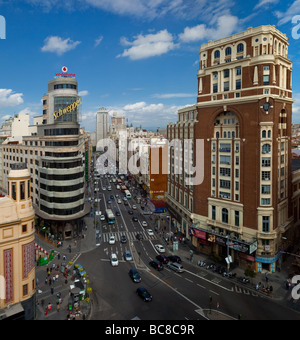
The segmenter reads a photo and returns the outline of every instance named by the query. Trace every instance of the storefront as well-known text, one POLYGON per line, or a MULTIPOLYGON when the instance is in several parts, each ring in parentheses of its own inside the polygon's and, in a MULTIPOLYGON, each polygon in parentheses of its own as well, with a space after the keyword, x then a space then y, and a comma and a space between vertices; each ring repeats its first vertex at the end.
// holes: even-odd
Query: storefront
POLYGON ((255 258, 256 264, 256 271, 260 273, 264 271, 269 271, 267 272, 275 273, 277 269, 281 267, 282 255, 282 254, 280 251, 276 256, 270 257, 262 256, 258 256, 255 258))
POLYGON ((225 236, 214 233, 208 232, 203 229, 199 229, 199 224, 196 224, 189 227, 189 235, 194 246, 198 248, 196 249, 208 255, 214 254, 218 256, 224 260, 229 254, 232 258, 233 262, 235 262, 238 266, 255 270, 255 253, 257 249, 257 241, 250 243, 238 240, 235 240, 225 236))

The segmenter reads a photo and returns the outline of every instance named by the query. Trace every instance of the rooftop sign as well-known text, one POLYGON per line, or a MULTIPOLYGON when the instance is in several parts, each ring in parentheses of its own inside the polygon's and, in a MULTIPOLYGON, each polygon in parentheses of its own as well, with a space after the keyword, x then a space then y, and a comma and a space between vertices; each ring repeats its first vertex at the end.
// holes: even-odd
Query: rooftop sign
POLYGON ((58 77, 74 77, 77 75, 69 73, 68 72, 68 68, 65 66, 63 66, 62 69, 62 73, 56 73, 55 75, 58 77))

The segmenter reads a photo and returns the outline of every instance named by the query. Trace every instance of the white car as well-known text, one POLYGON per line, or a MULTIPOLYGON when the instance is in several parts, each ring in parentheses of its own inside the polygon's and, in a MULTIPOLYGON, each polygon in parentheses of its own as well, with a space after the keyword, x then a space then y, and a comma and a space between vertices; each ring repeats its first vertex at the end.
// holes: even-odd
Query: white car
POLYGON ((109 240, 109 244, 111 244, 111 245, 115 244, 115 237, 114 236, 110 236, 109 240))
POLYGON ((118 204, 122 204, 122 203, 121 199, 118 199, 118 204))
POLYGON ((102 187, 102 190, 105 191, 106 191, 106 187, 102 187))
POLYGON ((137 208, 136 205, 133 205, 132 208, 134 210, 138 209, 137 208))
POLYGON ((101 211, 96 211, 95 215, 96 213, 96 216, 101 216, 102 215, 101 211))
POLYGON ((101 201, 100 199, 96 198, 95 201, 95 203, 97 203, 101 201))
POLYGON ((105 221, 105 216, 103 215, 101 215, 100 218, 101 221, 105 221))
POLYGON ((143 221, 142 224, 143 227, 147 227, 148 225, 146 221, 143 221))
POLYGON ((113 253, 112 255, 111 253, 111 265, 114 266, 118 266, 119 262, 118 261, 117 255, 113 253))
POLYGON ((146 230, 149 236, 154 236, 154 234, 152 230, 153 229, 148 229, 146 230))
POLYGON ((162 245, 156 244, 158 245, 155 245, 156 250, 160 253, 165 253, 165 249, 162 245))

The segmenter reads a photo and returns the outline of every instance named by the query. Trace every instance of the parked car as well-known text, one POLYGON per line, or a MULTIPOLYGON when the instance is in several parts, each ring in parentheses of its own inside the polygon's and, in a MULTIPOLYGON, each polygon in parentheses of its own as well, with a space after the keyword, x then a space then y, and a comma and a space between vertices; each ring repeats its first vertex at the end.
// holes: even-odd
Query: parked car
POLYGON ((179 265, 182 261, 180 257, 176 255, 171 255, 173 256, 169 256, 168 259, 169 261, 179 263, 179 265))
POLYGON ((161 262, 157 261, 150 261, 149 264, 151 266, 157 270, 159 271, 163 270, 163 266, 161 262))
POLYGON ((132 261, 133 259, 131 254, 129 250, 125 250, 124 255, 125 262, 126 261, 132 261))
POLYGON ((185 272, 184 271, 183 266, 181 264, 174 262, 176 263, 169 262, 167 265, 167 267, 179 273, 185 272))
POLYGON ((168 258, 164 255, 160 255, 156 256, 156 259, 163 264, 167 264, 169 262, 168 258))
POLYGON ((145 302, 149 302, 152 301, 152 297, 150 293, 143 287, 139 287, 136 291, 136 294, 142 298, 145 302))
POLYGON ((156 250, 160 253, 165 253, 165 248, 161 245, 160 244, 156 244, 155 246, 156 250))
POLYGON ((118 261, 117 255, 114 253, 112 254, 111 255, 111 264, 114 268, 114 266, 118 266, 119 262, 118 261))
POLYGON ((130 278, 134 281, 132 282, 139 283, 141 282, 141 278, 138 272, 135 268, 131 268, 133 269, 130 269, 129 274, 130 278))

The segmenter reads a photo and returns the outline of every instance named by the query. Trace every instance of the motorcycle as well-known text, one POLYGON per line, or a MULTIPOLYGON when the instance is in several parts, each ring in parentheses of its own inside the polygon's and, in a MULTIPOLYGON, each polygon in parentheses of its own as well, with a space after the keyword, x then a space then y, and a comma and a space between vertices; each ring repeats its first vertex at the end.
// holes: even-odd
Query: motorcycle
POLYGON ((198 261, 198 266, 203 267, 207 266, 205 265, 207 264, 203 261, 198 261))
POLYGON ((239 280, 241 283, 246 284, 250 283, 250 280, 244 277, 240 277, 239 280))

